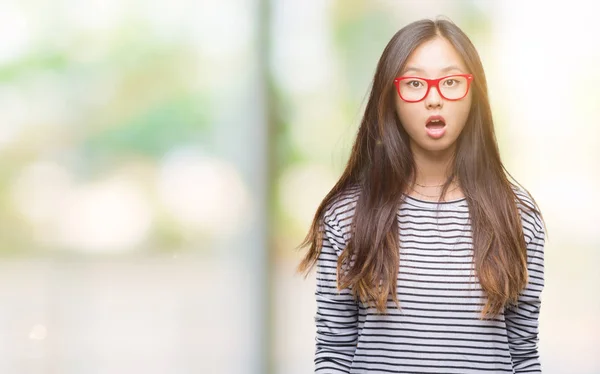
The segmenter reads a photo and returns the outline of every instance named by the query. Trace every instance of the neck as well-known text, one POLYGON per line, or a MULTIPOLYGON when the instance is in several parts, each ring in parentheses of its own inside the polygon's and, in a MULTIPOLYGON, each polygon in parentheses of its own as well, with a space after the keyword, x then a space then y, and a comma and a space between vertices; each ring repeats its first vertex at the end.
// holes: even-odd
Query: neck
POLYGON ((452 171, 452 166, 454 159, 454 147, 440 151, 425 151, 417 147, 413 147, 413 155, 416 166, 415 174, 415 182, 422 185, 439 185, 444 184, 452 171))

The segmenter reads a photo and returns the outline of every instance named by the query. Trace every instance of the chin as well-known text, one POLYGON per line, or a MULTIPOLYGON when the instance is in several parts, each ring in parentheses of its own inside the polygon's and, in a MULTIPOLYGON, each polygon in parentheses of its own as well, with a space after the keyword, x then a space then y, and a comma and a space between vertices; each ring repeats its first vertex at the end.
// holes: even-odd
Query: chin
POLYGON ((426 151, 433 152, 440 152, 445 151, 449 149, 454 145, 454 141, 448 141, 447 139, 443 139, 436 141, 431 141, 431 139, 427 139, 425 143, 421 145, 421 148, 426 151))

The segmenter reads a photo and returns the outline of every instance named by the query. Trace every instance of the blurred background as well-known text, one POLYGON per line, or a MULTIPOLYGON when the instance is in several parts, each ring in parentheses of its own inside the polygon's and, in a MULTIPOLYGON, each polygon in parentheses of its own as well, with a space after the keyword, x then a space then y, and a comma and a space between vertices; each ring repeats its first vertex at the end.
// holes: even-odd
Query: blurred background
POLYGON ((547 222, 546 279, 541 318, 540 349, 544 373, 600 374, 600 233, 600 166, 600 94, 600 29, 593 1, 394 0, 385 1, 183 0, 2 0, 0 7, 0 319, 0 373, 35 374, 148 373, 299 374, 313 371, 314 337, 314 271, 305 279, 294 271, 304 252, 296 249, 305 236, 317 205, 339 177, 352 145, 378 58, 394 32, 418 18, 450 17, 473 39, 486 69, 499 144, 506 167, 535 197, 547 222))

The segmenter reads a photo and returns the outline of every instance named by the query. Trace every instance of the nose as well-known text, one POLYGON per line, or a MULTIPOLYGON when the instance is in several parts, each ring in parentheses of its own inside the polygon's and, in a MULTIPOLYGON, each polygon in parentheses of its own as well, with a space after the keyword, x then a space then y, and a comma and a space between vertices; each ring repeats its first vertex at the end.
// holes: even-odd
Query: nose
POLYGON ((429 108, 442 107, 443 103, 442 97, 441 96, 438 90, 439 88, 436 86, 431 86, 424 101, 427 108, 429 108))

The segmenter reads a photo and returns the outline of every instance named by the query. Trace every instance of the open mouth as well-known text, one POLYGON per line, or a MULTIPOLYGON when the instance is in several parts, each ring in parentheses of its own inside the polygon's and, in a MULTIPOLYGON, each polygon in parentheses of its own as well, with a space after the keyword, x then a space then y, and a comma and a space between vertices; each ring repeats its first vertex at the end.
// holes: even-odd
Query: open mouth
POLYGON ((437 130, 444 128, 446 124, 445 123, 443 119, 430 119, 426 124, 426 126, 428 129, 437 130))
POLYGON ((427 119, 426 124, 426 131, 429 137, 435 139, 439 139, 443 137, 446 131, 446 124, 444 118, 440 115, 432 115, 427 119))

